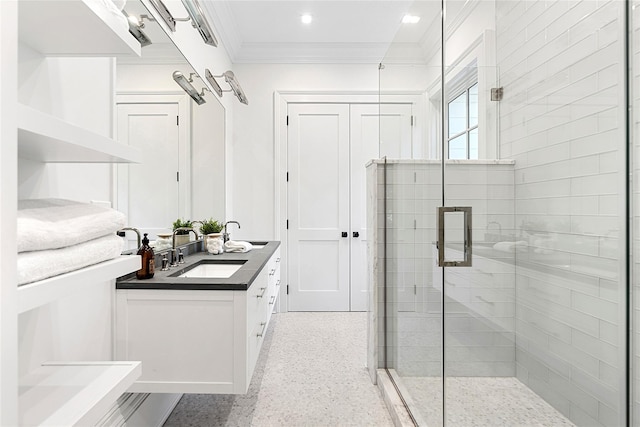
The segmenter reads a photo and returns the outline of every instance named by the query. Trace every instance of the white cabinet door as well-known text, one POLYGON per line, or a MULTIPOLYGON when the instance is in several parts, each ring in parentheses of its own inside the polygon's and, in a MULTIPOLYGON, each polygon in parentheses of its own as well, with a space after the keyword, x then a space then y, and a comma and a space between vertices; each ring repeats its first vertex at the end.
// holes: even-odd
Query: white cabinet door
MULTIPOLYGON (((179 170, 179 130, 177 119, 179 113, 178 104, 174 103, 165 104, 117 104, 118 142, 138 147, 143 154, 143 163, 118 166, 118 209, 126 214, 130 225, 137 227, 150 234, 150 239, 155 239, 157 233, 167 232, 171 227, 172 222, 180 216, 179 182, 177 174, 179 170)), ((135 239, 135 236, 128 235, 129 238, 135 239)))
POLYGON ((117 291, 116 340, 116 360, 142 360, 143 374, 129 390, 130 392, 187 393, 242 393, 240 382, 244 382, 244 365, 242 356, 246 347, 246 305, 237 303, 238 291, 186 291, 153 289, 147 290, 130 289, 117 291))
POLYGON ((350 188, 349 165, 349 104, 288 104, 289 121, 288 140, 288 213, 289 311, 345 311, 349 310, 350 188))

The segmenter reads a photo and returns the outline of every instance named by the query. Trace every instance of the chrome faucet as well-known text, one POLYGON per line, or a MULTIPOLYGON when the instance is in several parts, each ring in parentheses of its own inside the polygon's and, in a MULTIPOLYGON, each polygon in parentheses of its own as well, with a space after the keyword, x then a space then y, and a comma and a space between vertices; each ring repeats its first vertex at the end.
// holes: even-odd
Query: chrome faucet
MULTIPOLYGON (((140 248, 141 244, 141 235, 140 231, 136 228, 132 227, 125 227, 117 231, 119 232, 123 232, 123 233, 128 230, 134 231, 137 235, 137 248, 140 248)), ((125 234, 122 234, 122 238, 124 235, 125 234)))
POLYGON ((226 243, 226 242, 230 240, 230 235, 227 230, 227 226, 229 223, 233 223, 237 224, 239 229, 241 228, 239 222, 235 221, 227 221, 224 225, 223 241, 226 243))
POLYGON ((174 267, 178 265, 178 257, 176 253, 176 248, 175 237, 177 233, 177 232, 184 231, 193 232, 197 241, 199 238, 197 232, 190 227, 181 227, 174 229, 174 230, 172 234, 172 241, 171 260, 170 267, 174 267))

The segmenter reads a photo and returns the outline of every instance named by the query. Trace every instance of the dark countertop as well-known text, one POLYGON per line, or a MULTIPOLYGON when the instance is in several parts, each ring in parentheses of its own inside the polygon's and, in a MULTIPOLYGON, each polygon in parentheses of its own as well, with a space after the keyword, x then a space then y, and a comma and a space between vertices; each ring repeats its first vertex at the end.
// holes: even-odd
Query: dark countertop
POLYGON ((154 278, 145 280, 137 280, 134 273, 118 278, 116 282, 116 289, 160 289, 183 290, 238 290, 247 291, 269 259, 280 245, 279 241, 260 242, 266 244, 263 248, 253 249, 246 253, 226 253, 218 255, 212 255, 205 252, 197 252, 185 255, 185 263, 162 272, 158 266, 162 265, 157 261, 154 278), (232 263, 245 261, 242 267, 228 278, 184 278, 176 277, 202 261, 208 263, 217 263, 230 261, 232 263))

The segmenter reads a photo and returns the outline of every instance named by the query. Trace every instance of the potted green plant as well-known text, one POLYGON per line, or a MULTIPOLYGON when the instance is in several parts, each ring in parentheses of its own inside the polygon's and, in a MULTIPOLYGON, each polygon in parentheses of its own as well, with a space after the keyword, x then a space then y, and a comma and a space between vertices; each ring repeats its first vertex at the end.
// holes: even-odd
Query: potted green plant
POLYGON ((223 223, 211 218, 210 219, 201 221, 200 233, 204 235, 216 234, 220 234, 224 227, 223 223))
POLYGON ((201 234, 206 235, 205 244, 206 250, 211 254, 218 254, 223 253, 223 241, 221 233, 224 227, 223 223, 212 219, 214 218, 207 219, 202 221, 200 229, 201 234))
POLYGON ((189 243, 190 239, 189 232, 190 231, 184 230, 175 231, 179 228, 192 228, 193 225, 191 220, 182 220, 180 218, 173 222, 173 230, 175 233, 175 238, 176 246, 180 246, 189 243))

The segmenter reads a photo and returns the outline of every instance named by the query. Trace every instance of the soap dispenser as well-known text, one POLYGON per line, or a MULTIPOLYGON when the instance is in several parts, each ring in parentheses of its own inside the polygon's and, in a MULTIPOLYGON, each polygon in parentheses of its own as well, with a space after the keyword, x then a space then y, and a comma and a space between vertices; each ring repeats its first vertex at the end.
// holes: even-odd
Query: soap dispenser
POLYGON ((142 268, 136 272, 136 276, 139 280, 152 278, 154 275, 154 253, 153 249, 149 245, 149 241, 147 237, 148 233, 144 233, 144 237, 142 240, 142 244, 136 254, 141 256, 142 268))

